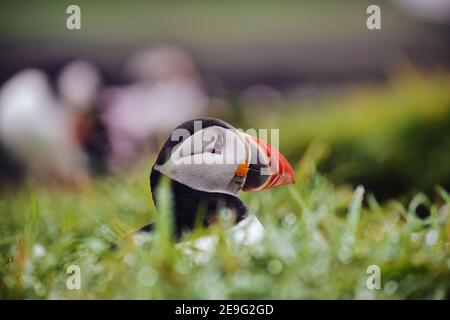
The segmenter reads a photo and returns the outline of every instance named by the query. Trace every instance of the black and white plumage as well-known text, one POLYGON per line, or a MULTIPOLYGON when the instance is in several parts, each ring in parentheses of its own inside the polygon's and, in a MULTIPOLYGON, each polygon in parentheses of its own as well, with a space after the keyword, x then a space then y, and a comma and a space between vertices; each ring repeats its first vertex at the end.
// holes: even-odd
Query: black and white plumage
POLYGON ((72 128, 73 118, 72 113, 52 91, 47 77, 42 71, 35 69, 27 69, 20 72, 7 81, 0 90, 0 140, 6 150, 23 163, 31 174, 43 180, 71 181, 75 183, 81 182, 87 163, 86 156, 74 136, 72 128))
POLYGON ((6 82, 0 90, 0 142, 5 150, 21 163, 30 175, 46 183, 80 187, 88 185, 90 172, 101 172, 108 144, 104 127, 99 118, 96 102, 101 84, 101 76, 99 70, 91 63, 81 60, 75 60, 65 66, 59 74, 55 86, 57 90, 53 89, 54 85, 43 71, 36 69, 26 69, 19 72, 6 82))
MULTIPOLYGON (((206 118, 200 118, 183 123, 174 130, 162 148, 151 171, 150 178, 150 186, 155 204, 157 204, 156 191, 163 177, 170 180, 173 202, 175 236, 179 238, 183 233, 191 231, 198 219, 197 214, 202 209, 204 216, 203 221, 204 227, 212 224, 216 219, 220 208, 228 209, 233 213, 235 225, 232 231, 232 237, 239 241, 252 242, 260 238, 264 230, 255 216, 251 214, 245 205, 238 197, 239 191, 257 191, 295 182, 294 172, 285 158, 275 149, 263 141, 237 130, 227 123, 218 119, 206 118), (249 235, 244 234, 247 232, 254 233, 249 235)), ((144 227, 139 231, 149 231, 153 229, 153 224, 144 227)))

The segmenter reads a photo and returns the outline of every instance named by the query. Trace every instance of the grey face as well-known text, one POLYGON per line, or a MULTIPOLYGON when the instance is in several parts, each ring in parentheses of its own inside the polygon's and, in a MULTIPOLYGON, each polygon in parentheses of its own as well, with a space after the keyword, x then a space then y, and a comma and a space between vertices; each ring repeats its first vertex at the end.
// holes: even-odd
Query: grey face
POLYGON ((242 189, 246 179, 245 175, 236 174, 239 164, 248 164, 251 157, 251 152, 247 142, 245 136, 236 130, 224 128, 219 126, 210 126, 210 127, 199 130, 192 135, 184 139, 174 148, 170 157, 163 165, 155 165, 154 169, 175 180, 196 190, 210 192, 225 193, 235 195, 242 189))

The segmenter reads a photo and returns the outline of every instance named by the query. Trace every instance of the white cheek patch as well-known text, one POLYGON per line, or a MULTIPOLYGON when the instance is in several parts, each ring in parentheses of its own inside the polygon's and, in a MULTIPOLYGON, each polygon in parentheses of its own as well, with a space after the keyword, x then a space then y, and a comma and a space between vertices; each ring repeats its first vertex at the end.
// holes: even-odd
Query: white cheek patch
POLYGON ((246 161, 246 147, 243 139, 237 132, 222 127, 212 126, 197 132, 181 143, 176 147, 168 161, 162 165, 156 165, 154 168, 174 180, 197 190, 208 192, 215 192, 236 195, 240 188, 232 184, 238 164, 246 161))
MULTIPOLYGON (((228 186, 233 178, 236 169, 236 165, 216 164, 183 164, 173 165, 169 162, 162 166, 155 166, 155 169, 176 181, 188 186, 196 190, 208 192, 214 192, 235 194, 228 189, 228 186)), ((202 157, 201 153, 193 156, 195 161, 197 157, 202 157)))

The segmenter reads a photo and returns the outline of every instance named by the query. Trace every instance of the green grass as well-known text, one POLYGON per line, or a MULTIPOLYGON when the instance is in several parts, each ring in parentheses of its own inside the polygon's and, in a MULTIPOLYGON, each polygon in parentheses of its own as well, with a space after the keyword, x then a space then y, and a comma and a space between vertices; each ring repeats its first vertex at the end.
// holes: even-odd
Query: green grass
MULTIPOLYGON (((314 163, 308 163, 308 174, 297 172, 303 179, 298 185, 260 193, 244 194, 244 200, 266 227, 266 238, 255 247, 228 246, 219 225, 210 232, 218 234, 221 240, 218 249, 208 261, 201 263, 171 244, 165 223, 153 236, 145 238, 141 247, 126 241, 118 251, 111 251, 108 247, 131 231, 153 219, 156 211, 151 204, 146 172, 137 170, 127 178, 116 178, 95 182, 90 189, 77 194, 72 191, 42 189, 37 186, 31 186, 15 197, 3 196, 0 202, 0 298, 102 299, 135 298, 141 299, 188 298, 285 298, 289 299, 380 298, 398 299, 405 298, 443 299, 450 294, 450 197, 443 189, 437 189, 433 201, 422 194, 416 197, 406 207, 395 201, 379 205, 373 196, 364 194, 362 187, 356 192, 346 187, 336 187, 314 170, 314 163), (66 268, 73 263, 81 267, 82 290, 66 289, 66 268), (380 266, 382 288, 378 290, 366 289, 367 269, 371 264, 380 266), (414 210, 420 204, 427 206, 432 214, 426 221, 416 218, 414 210)), ((164 188, 161 195, 166 198, 160 212, 160 220, 169 218, 167 192, 164 188)))

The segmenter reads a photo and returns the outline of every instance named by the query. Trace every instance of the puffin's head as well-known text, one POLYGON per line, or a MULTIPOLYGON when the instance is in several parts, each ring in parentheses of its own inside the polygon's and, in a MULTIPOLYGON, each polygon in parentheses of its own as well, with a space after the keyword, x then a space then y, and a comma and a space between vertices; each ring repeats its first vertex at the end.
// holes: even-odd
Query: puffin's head
POLYGON ((217 119, 201 118, 186 122, 175 129, 161 150, 153 169, 174 180, 195 190, 212 193, 217 193, 237 195, 239 191, 258 191, 272 188, 282 185, 295 183, 294 172, 285 157, 269 144, 255 137, 234 128, 226 122, 217 119))
POLYGON ((200 118, 183 123, 174 130, 162 148, 152 169, 150 180, 153 198, 156 205, 155 192, 161 176, 165 176, 171 180, 174 199, 174 210, 177 235, 186 230, 192 229, 198 209, 202 206, 207 208, 205 224, 209 224, 210 218, 214 217, 220 205, 233 210, 236 214, 238 222, 247 215, 247 209, 237 196, 240 191, 258 191, 272 188, 282 185, 295 183, 294 172, 285 157, 269 144, 234 128, 226 122, 217 119, 205 118, 200 118))

